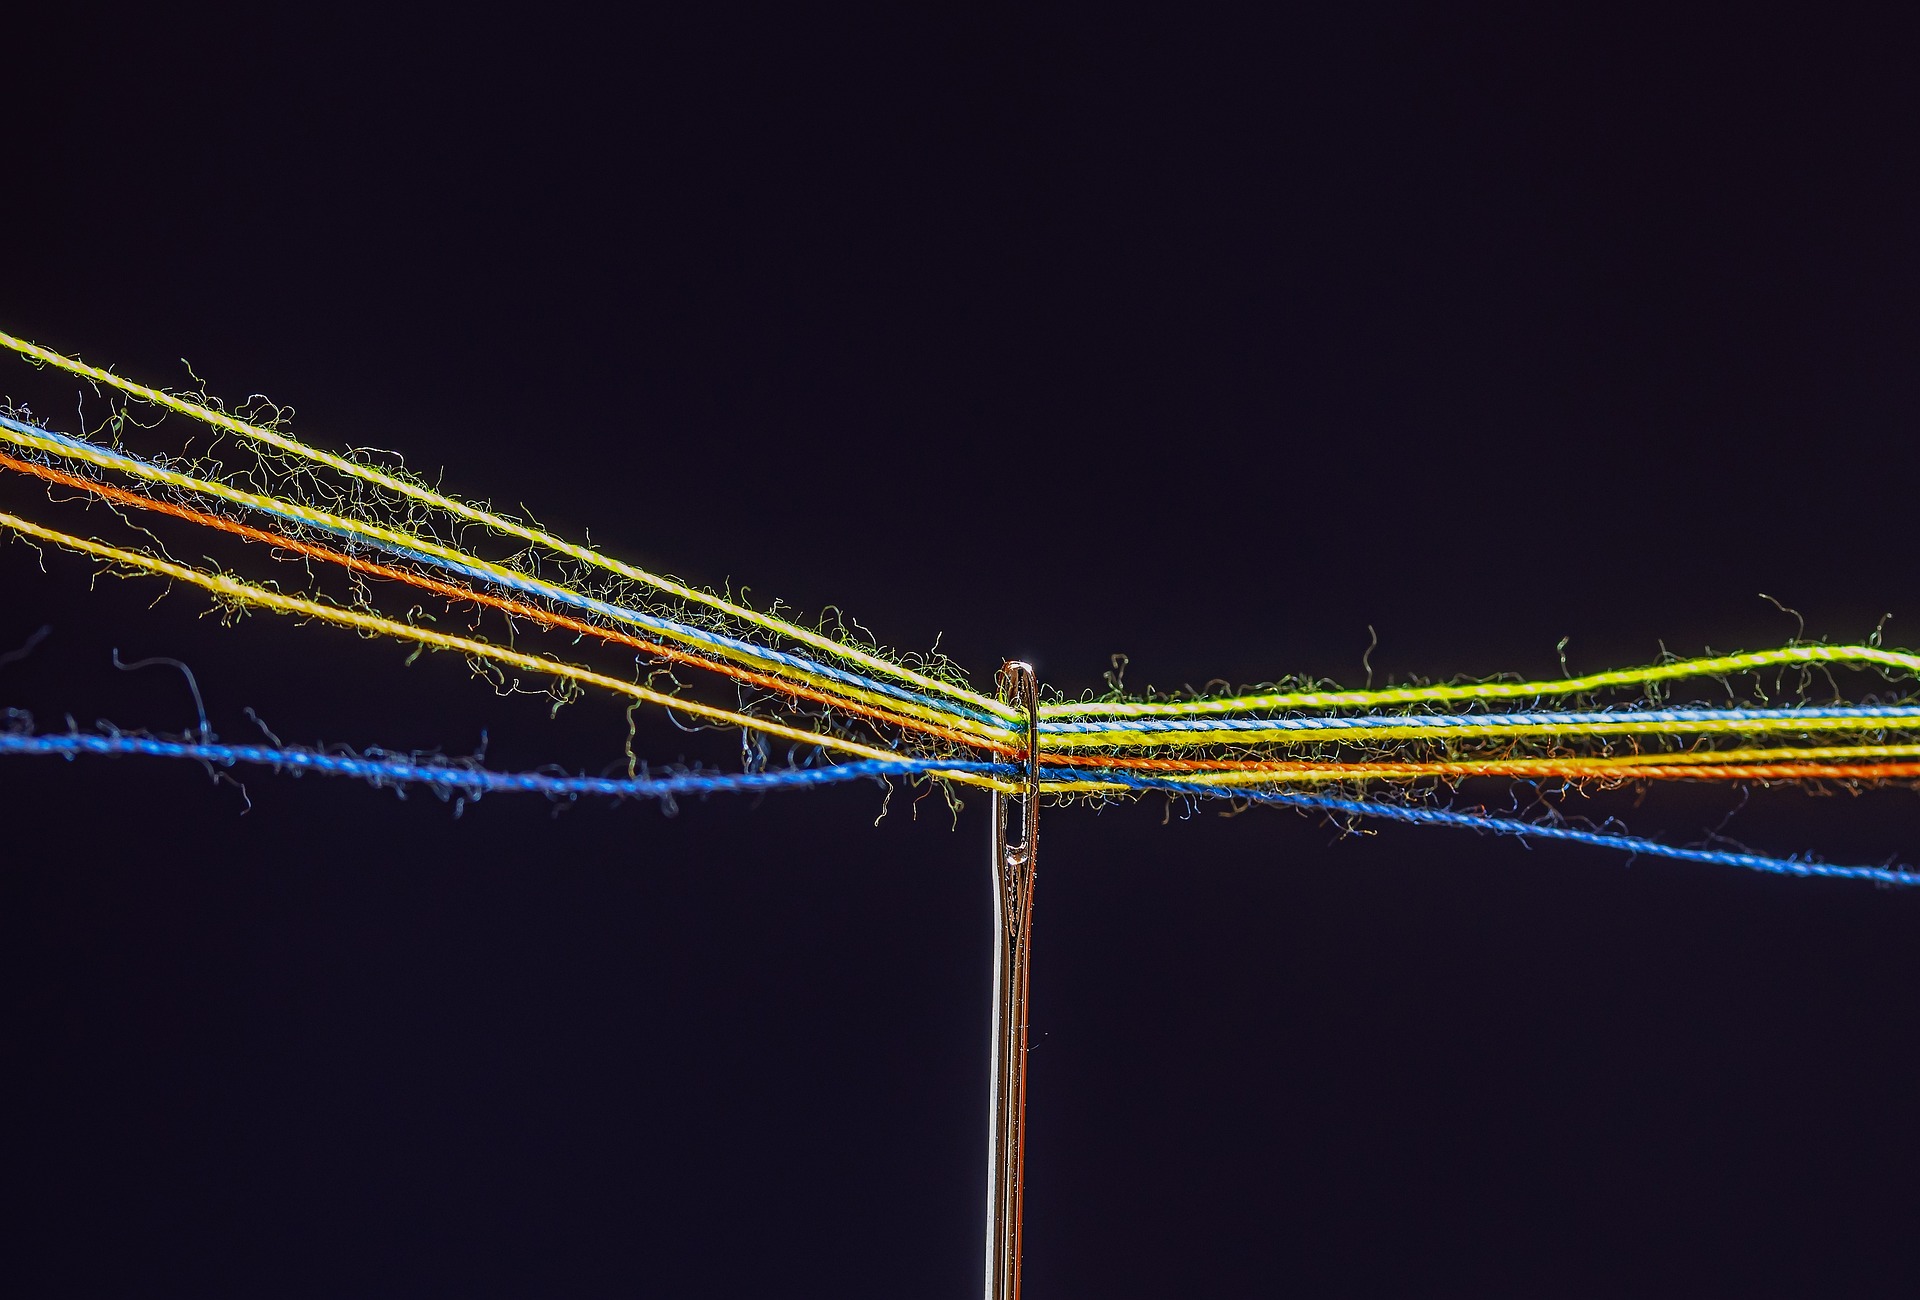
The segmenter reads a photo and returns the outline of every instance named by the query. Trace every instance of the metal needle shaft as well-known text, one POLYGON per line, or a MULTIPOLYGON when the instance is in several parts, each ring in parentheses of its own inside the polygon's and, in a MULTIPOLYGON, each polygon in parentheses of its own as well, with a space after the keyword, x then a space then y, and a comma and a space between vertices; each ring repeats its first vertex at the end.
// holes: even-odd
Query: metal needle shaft
POLYGON ((1026 711, 1025 793, 1018 795, 994 794, 992 804, 992 879, 995 902, 994 996, 990 1101, 988 1205, 985 1300, 1019 1300, 1022 1233, 1024 1133, 1030 945, 1038 827, 1039 775, 1037 760, 1037 680, 1030 664, 1009 660, 998 675, 1001 699, 1026 711), (1020 839, 1011 839, 1017 819, 1020 839))

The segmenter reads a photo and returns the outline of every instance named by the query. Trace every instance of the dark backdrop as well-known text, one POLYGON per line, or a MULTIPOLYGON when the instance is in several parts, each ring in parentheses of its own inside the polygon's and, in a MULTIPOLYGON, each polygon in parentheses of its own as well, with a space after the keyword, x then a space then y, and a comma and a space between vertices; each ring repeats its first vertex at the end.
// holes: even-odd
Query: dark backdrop
MULTIPOLYGON (((1373 5, 1336 25, 1060 18, 810 19, 730 11, 697 30, 560 7, 346 20, 68 9, 57 28, 9 20, 3 328, 150 379, 291 402, 310 441, 392 447, 463 494, 525 505, 553 528, 695 581, 853 613, 894 646, 942 645, 982 682, 1011 654, 1077 692, 1127 652, 1132 687, 1319 674, 1386 675, 1553 671, 1560 638, 1576 671, 1785 641, 1801 611, 1810 636, 1920 643, 1909 535, 1920 286, 1912 33, 1845 22, 1403 19, 1373 5)), ((244 795, 183 764, 9 760, 1 838, 9 1265, 29 1294, 953 1296, 980 1285, 989 947, 984 810, 882 804, 873 787, 655 807, 448 806, 335 781, 248 775, 244 795)), ((1919 900, 1886 891, 1393 826, 1356 839, 1290 813, 1172 818, 1150 805, 1047 813, 1033 993, 1028 1296, 1436 1294, 1910 1289, 1919 900)), ((454 663, 262 615, 223 629, 203 601, 6 544, 0 643, 54 627, 31 659, 0 669, 0 701, 39 717, 185 730, 193 709, 177 672, 115 673, 109 651, 189 661, 221 735, 249 737, 248 705, 286 739, 487 751, 496 766, 612 763, 626 734, 618 708, 498 698, 454 663)), ((1729 830, 1761 850, 1913 861, 1920 808, 1907 790, 1851 798, 1757 795, 1729 830)), ((1626 811, 1635 830, 1697 842, 1735 801, 1665 789, 1626 811)), ((644 723, 643 756, 733 762, 735 741, 644 723)), ((1 505, 33 511, 38 489, 6 481, 1 505)))

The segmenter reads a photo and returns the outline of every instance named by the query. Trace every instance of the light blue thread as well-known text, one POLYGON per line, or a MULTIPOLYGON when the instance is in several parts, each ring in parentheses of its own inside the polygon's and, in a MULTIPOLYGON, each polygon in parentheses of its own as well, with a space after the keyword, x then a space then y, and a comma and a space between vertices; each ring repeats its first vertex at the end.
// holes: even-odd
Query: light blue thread
MULTIPOLYGON (((1003 721, 968 706, 942 700, 800 656, 622 607, 521 575, 496 575, 455 561, 433 556, 402 545, 377 540, 265 505, 249 507, 266 514, 347 539, 357 547, 367 547, 492 585, 516 590, 593 612, 617 621, 683 637, 712 647, 727 649, 788 668, 814 673, 835 681, 987 724, 999 735, 1010 734, 1003 721)), ((154 469, 159 467, 131 455, 0 415, 0 426, 35 435, 126 466, 154 469)))

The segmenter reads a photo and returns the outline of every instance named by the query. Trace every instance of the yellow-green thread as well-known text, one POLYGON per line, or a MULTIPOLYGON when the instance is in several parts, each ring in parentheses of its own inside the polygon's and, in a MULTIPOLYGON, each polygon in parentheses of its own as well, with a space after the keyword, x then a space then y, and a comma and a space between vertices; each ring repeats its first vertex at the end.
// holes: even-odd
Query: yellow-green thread
POLYGON ((251 424, 206 406, 139 383, 0 331, 0 345, 78 376, 106 384, 139 399, 303 458, 442 510, 459 517, 686 600, 696 602, 850 662, 967 703, 1012 722, 1017 713, 992 698, 924 674, 788 622, 685 585, 458 500, 406 480, 313 447, 283 433, 251 424))
POLYGON ((1179 702, 1129 703, 1076 702, 1042 705, 1039 712, 1044 718, 1202 716, 1290 709, 1366 708, 1394 705, 1564 695, 1685 678, 1720 675, 1789 664, 1846 663, 1873 664, 1920 675, 1920 655, 1865 646, 1794 646, 1772 650, 1688 660, 1558 679, 1520 682, 1493 682, 1370 690, 1276 693, 1179 702))

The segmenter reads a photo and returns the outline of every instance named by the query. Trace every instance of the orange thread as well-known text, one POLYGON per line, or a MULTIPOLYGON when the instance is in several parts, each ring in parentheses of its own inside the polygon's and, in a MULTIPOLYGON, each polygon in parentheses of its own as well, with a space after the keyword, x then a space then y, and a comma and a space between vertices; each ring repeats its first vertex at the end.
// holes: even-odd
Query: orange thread
POLYGON ((548 627, 587 635, 726 676, 896 726, 905 727, 952 741, 1010 756, 1023 751, 923 721, 894 714, 775 677, 609 629, 518 602, 349 555, 318 545, 140 494, 0 453, 0 465, 91 493, 117 503, 150 510, 345 567, 367 575, 400 581, 454 600, 468 601, 532 620, 548 627))

